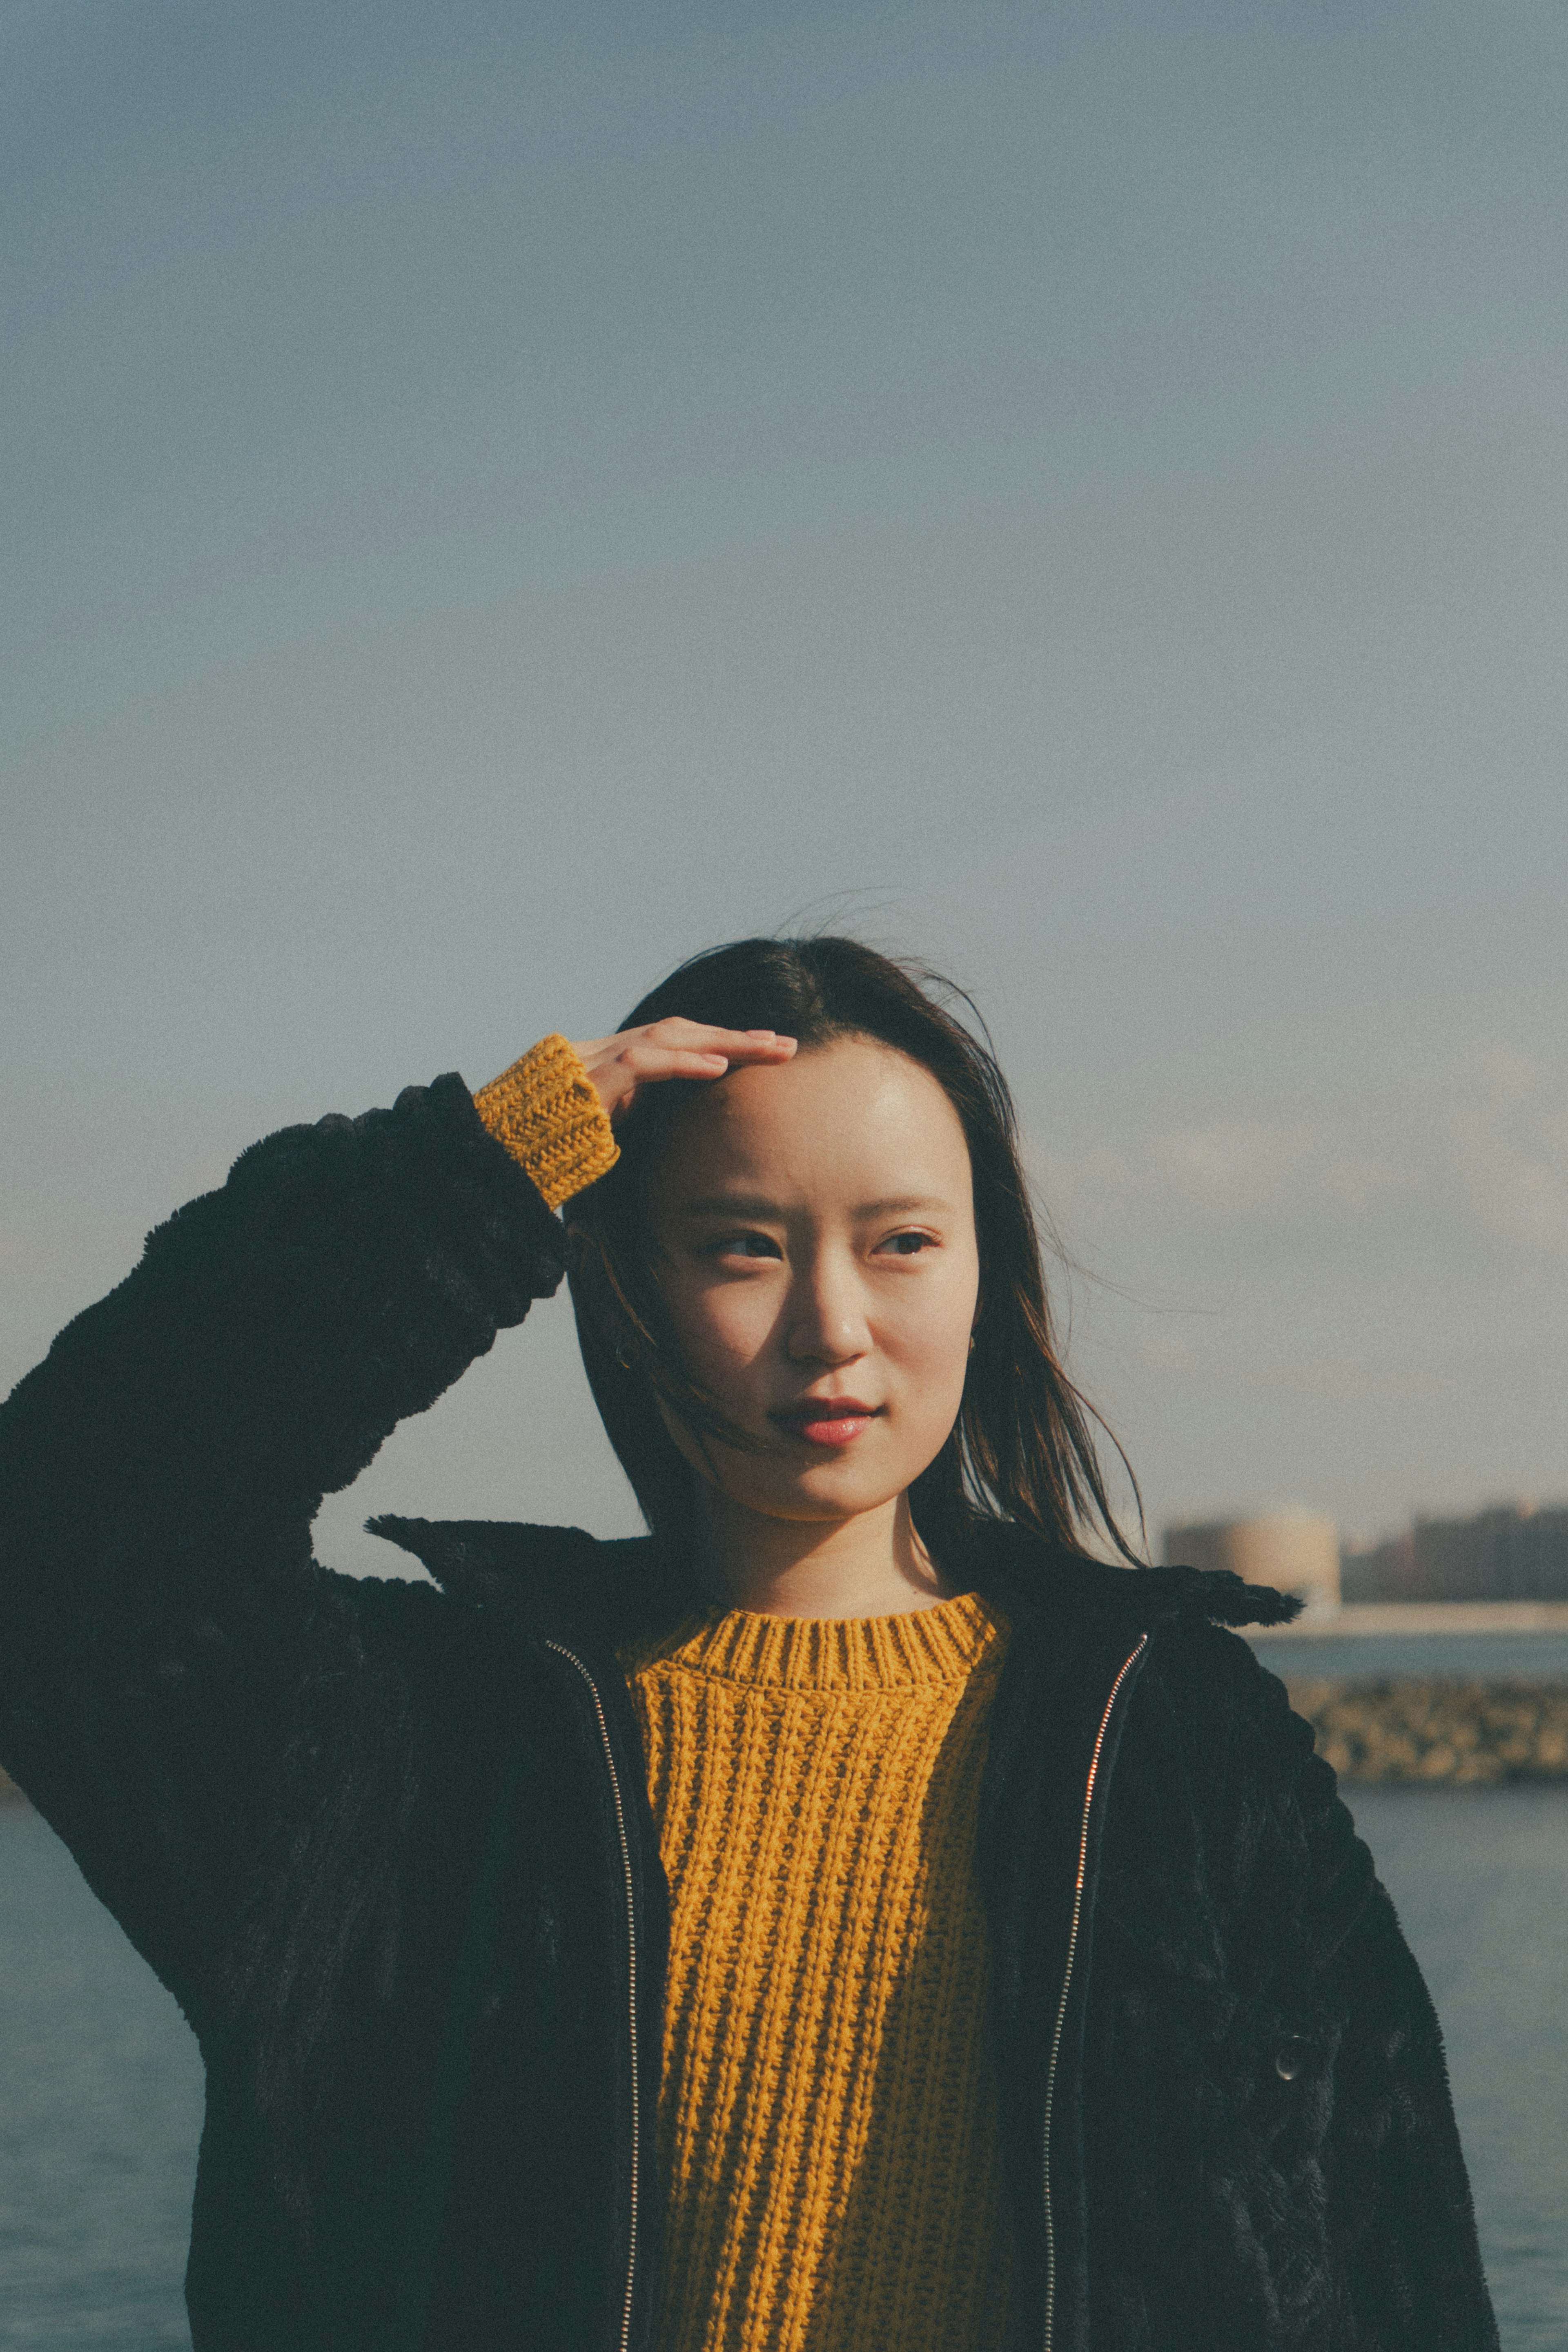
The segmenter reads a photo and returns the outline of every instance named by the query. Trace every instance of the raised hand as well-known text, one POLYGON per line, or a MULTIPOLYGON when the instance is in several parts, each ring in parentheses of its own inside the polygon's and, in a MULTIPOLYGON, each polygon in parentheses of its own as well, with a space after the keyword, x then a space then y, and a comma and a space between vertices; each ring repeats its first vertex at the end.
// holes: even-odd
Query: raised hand
POLYGON ((642 1087, 674 1078, 715 1079, 737 1066, 787 1062, 796 1052, 796 1038, 764 1030, 736 1031, 672 1016, 649 1025, 573 1045, 612 1123, 628 1110, 642 1087))

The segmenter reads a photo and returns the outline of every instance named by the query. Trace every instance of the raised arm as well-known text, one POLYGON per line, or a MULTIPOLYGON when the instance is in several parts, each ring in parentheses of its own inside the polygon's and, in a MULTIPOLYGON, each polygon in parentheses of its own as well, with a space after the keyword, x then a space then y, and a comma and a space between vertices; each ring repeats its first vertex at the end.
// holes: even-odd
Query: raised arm
POLYGON ((141 1264, 114 1292, 72 1321, 0 1411, 0 1760, 68 1842, 94 1887, 175 1990, 197 1981, 252 1867, 281 1759, 322 1746, 311 1726, 408 1711, 444 1639, 445 1606, 431 1589, 331 1576, 312 1560, 308 1530, 322 1496, 352 1482, 401 1418, 424 1409, 561 1278, 567 1241, 554 1207, 601 1174, 617 1155, 609 1118, 643 1078, 717 1075, 716 1032, 674 1039, 649 1031, 575 1048, 549 1036, 475 1097, 455 1075, 402 1093, 393 1109, 283 1130, 243 1153, 222 1189, 190 1202, 149 1237, 141 1264))
MULTIPOLYGON (((179 1948, 225 1908, 273 1751, 287 1738, 301 1682, 330 1658, 357 1654, 356 1586, 317 1569, 308 1528, 322 1496, 352 1481, 401 1417, 423 1409, 561 1276, 565 1235, 523 1164, 497 1140, 459 1078, 405 1091, 393 1109, 283 1130, 243 1153, 223 1189, 192 1202, 150 1235, 140 1265, 113 1293, 71 1322, 0 1412, 0 1759, 75 1850, 90 1880, 171 1981, 183 1976, 179 1948)), ((582 1080, 604 1158, 614 1156, 603 1115, 582 1080)))

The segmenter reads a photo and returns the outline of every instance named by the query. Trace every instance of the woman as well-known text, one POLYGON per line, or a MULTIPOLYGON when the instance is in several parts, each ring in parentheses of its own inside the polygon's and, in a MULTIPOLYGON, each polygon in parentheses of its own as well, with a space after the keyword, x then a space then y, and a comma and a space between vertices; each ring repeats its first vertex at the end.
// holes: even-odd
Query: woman
POLYGON ((949 2352, 1476 2351, 1495 2342, 1434 2012, 1367 1854, 1282 1689, 1227 1626, 1284 1620, 1295 1604, 1231 1578, 1090 1559, 1088 1523, 1114 1532, 1082 1404, 1057 1364, 1006 1087, 991 1058, 919 978, 848 940, 740 942, 686 965, 603 1041, 545 1040, 475 1098, 451 1076, 382 1111, 277 1134, 152 1235, 131 1278, 71 1325, 7 1405, 0 1759, 52 1822, 202 2037, 209 2080, 187 2288, 196 2352, 562 2346, 595 2352, 949 2352), (314 1511, 569 1270, 588 1376, 651 1533, 605 1544, 571 1528, 380 1521, 435 1582, 347 1580, 310 1559, 314 1511))

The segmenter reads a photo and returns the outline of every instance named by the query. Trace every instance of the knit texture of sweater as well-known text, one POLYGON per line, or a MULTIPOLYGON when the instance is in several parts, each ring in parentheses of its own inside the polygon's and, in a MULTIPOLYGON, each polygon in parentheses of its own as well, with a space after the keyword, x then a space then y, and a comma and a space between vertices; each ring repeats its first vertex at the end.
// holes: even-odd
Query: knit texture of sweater
POLYGON ((822 1621, 728 1612, 685 1626, 655 1650, 626 1654, 673 1907, 657 2142, 666 2219, 658 2352, 994 2352, 1007 2341, 1013 2260, 987 2022, 988 1938, 972 1864, 988 1715, 1005 1649, 1006 1623, 974 1593, 893 1617, 822 1621))
POLYGON ((576 1048, 556 1032, 543 1038, 475 1096, 476 1108, 487 1129, 526 1171, 552 1210, 603 1175, 620 1156, 609 1118, 576 1048))

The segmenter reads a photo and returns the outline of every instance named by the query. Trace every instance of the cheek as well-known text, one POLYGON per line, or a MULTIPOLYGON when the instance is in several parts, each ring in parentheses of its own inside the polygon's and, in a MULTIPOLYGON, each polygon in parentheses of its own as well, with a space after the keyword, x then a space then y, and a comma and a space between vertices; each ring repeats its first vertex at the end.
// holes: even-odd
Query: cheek
POLYGON ((933 1415, 956 1413, 968 1363, 970 1317, 962 1310, 927 1320, 906 1335, 900 1365, 910 1382, 914 1399, 923 1402, 933 1415))
POLYGON ((956 1413, 966 1377, 977 1284, 956 1271, 954 1278, 923 1288, 902 1313, 891 1313, 885 1319, 883 1339, 884 1351, 905 1391, 904 1408, 925 1417, 951 1420, 956 1413))
POLYGON ((681 1349, 689 1370, 698 1377, 721 1371, 731 1377, 754 1360, 762 1350, 775 1318, 777 1302, 769 1298, 761 1284, 673 1286, 665 1295, 681 1349))

